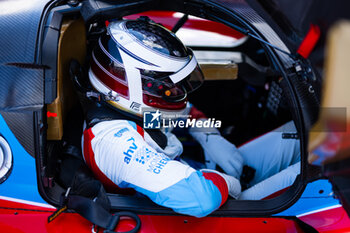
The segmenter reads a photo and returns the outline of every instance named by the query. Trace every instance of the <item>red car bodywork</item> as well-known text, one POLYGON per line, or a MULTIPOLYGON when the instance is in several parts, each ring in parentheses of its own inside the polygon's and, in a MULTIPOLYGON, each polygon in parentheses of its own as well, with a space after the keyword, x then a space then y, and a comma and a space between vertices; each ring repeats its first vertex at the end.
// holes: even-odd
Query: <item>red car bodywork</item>
MULTIPOLYGON (((197 18, 191 18, 185 22, 182 28, 187 28, 207 31, 214 32, 224 35, 233 37, 237 39, 244 37, 244 35, 233 29, 229 27, 219 23, 211 21, 201 19, 197 18)), ((125 17, 127 19, 136 19, 142 16, 147 15, 151 19, 156 22, 160 22, 164 26, 170 30, 173 28, 180 18, 175 16, 174 18, 175 12, 167 11, 151 11, 140 14, 136 14, 125 17)))
MULTIPOLYGON (((265 233, 282 232, 291 233, 304 232, 294 219, 287 219, 279 217, 263 218, 243 218, 221 217, 214 217, 198 218, 186 216, 169 216, 147 215, 139 215, 142 225, 139 233, 174 232, 191 232, 195 233, 208 232, 227 232, 228 229, 238 232, 253 233, 258 232, 265 233)), ((79 215, 75 213, 63 213, 50 223, 46 220, 56 209, 42 207, 10 201, 0 200, 0 226, 1 232, 12 233, 49 233, 68 232, 91 233, 93 226, 90 222, 79 215)), ((312 226, 319 232, 330 232, 337 233, 350 231, 350 220, 346 213, 342 207, 332 209, 323 211, 300 217, 300 220, 312 226)), ((116 229, 117 232, 123 232, 131 230, 135 225, 135 221, 128 219, 121 219, 116 229)), ((102 229, 94 229, 98 232, 102 232, 102 229)))

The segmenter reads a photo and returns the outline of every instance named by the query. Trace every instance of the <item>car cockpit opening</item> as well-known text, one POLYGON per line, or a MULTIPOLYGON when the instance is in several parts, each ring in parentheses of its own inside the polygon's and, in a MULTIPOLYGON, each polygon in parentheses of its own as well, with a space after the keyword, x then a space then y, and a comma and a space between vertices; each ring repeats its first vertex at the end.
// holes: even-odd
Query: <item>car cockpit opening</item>
POLYGON ((43 117, 47 127, 42 143, 44 152, 39 160, 39 186, 41 193, 49 203, 58 206, 62 198, 69 188, 71 193, 93 200, 97 195, 100 204, 114 210, 129 210, 139 213, 170 215, 195 213, 196 201, 212 200, 220 196, 219 200, 212 212, 204 212, 213 216, 268 216, 283 211, 297 200, 305 186, 307 159, 307 131, 314 118, 306 120, 302 117, 304 111, 317 116, 316 101, 299 103, 307 98, 297 92, 308 84, 303 75, 307 75, 307 61, 291 54, 287 46, 269 24, 262 20, 258 26, 251 17, 237 10, 228 11, 225 4, 188 2, 184 5, 174 3, 160 6, 140 2, 137 8, 131 5, 106 3, 100 6, 91 5, 87 1, 74 7, 62 5, 51 5, 43 21, 40 56, 43 64, 51 68, 45 73, 55 81, 45 84, 46 102, 43 117), (157 198, 163 195, 182 204, 177 207, 157 198), (203 127, 204 120, 220 121, 220 127, 203 127), (115 157, 122 158, 120 163, 103 155, 115 153, 115 157), (179 122, 183 117, 200 124, 188 124, 179 122), (181 190, 186 181, 193 185, 192 189, 181 190), (203 183, 214 192, 201 191, 203 183), (163 180, 156 175, 169 172, 163 180), (166 118, 168 114, 182 116, 166 118), (191 199, 198 192, 199 198, 191 199))

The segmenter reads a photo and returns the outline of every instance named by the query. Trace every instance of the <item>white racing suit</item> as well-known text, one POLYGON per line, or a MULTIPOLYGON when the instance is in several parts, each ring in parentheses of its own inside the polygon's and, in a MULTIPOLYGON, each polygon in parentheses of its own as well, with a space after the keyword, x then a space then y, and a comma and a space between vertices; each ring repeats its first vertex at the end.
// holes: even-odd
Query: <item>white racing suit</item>
POLYGON ((168 145, 163 149, 140 127, 131 121, 123 120, 114 120, 101 122, 84 131, 83 142, 83 153, 85 161, 97 177, 104 185, 114 189, 127 188, 132 188, 148 197, 157 204, 170 208, 179 213, 200 217, 207 215, 221 206, 226 200, 229 194, 235 198, 248 199, 259 199, 291 185, 299 171, 299 166, 295 165, 291 172, 285 172, 286 176, 278 177, 279 172, 291 165, 299 161, 299 141, 294 139, 282 139, 282 130, 277 130, 246 144, 238 149, 233 144, 229 143, 219 135, 208 135, 202 132, 190 133, 201 145, 206 153, 214 153, 218 157, 224 154, 234 155, 238 162, 231 162, 233 167, 231 176, 211 170, 196 171, 191 167, 173 159, 182 154, 182 145, 173 134, 167 133, 168 145), (243 163, 256 169, 255 179, 251 183, 252 187, 241 194, 241 187, 239 181, 234 176, 238 178, 242 169, 243 163), (268 182, 263 184, 265 178, 268 182))
POLYGON ((84 131, 83 140, 83 153, 85 161, 98 179, 105 185, 116 189, 125 188, 132 188, 148 197, 157 204, 171 208, 176 212, 199 217, 206 216, 221 206, 226 200, 229 194, 237 199, 241 190, 240 184, 238 180, 232 177, 213 171, 197 171, 187 165, 172 159, 182 154, 182 145, 174 135, 170 133, 166 134, 169 143, 163 151, 141 127, 137 126, 134 122, 125 120, 114 120, 101 122, 92 127, 84 131))

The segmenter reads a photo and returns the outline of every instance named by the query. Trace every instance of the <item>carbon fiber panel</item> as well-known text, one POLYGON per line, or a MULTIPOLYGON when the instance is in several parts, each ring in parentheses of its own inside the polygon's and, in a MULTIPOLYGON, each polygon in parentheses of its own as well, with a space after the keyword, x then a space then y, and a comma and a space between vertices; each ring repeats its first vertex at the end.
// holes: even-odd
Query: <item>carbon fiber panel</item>
POLYGON ((0 110, 15 110, 32 108, 37 108, 43 105, 43 69, 29 69, 19 68, 11 66, 0 65, 0 81, 1 85, 0 92, 0 110))
POLYGON ((34 111, 40 109, 43 105, 43 69, 37 66, 31 66, 34 62, 34 58, 36 50, 38 33, 42 12, 48 0, 2 0, 0 3, 0 43, 1 47, 0 54, 0 114, 3 116, 11 130, 29 154, 35 155, 35 142, 34 111), (26 64, 21 67, 16 65, 17 63, 26 64), (11 65, 6 65, 9 63, 14 63, 11 65))
POLYGON ((0 111, 0 113, 4 118, 9 127, 16 137, 21 144, 28 153, 33 156, 35 155, 34 136, 34 125, 33 112, 28 111, 26 112, 4 112, 0 111))
POLYGON ((33 63, 40 20, 44 6, 49 1, 45 0, 4 0, 0 2, 0 42, 1 46, 0 55, 0 81, 1 85, 0 92, 0 109, 26 106, 43 104, 43 72, 40 68, 39 70, 5 66, 8 63, 33 63))
POLYGON ((0 63, 11 62, 26 62, 30 63, 33 62, 38 29, 43 9, 48 0, 2 0, 0 3, 0 32, 0 42, 2 49, 0 53, 0 63))

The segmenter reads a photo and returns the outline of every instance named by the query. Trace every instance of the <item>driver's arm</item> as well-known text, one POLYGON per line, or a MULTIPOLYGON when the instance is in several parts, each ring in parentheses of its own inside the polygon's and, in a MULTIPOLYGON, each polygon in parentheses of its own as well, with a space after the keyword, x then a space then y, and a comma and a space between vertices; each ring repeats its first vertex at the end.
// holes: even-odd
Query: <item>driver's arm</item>
POLYGON ((95 174, 100 174, 101 178, 113 183, 120 188, 133 188, 137 191, 147 196, 153 201, 158 204, 172 209, 176 212, 199 217, 205 216, 217 209, 226 201, 229 192, 235 194, 237 198, 240 193, 241 188, 238 180, 232 177, 226 176, 216 172, 207 171, 203 172, 195 170, 189 166, 174 160, 172 160, 163 153, 159 153, 146 143, 144 139, 138 131, 133 122, 122 120, 116 120, 114 121, 107 121, 99 123, 91 128, 85 130, 83 147, 85 161, 95 174))

